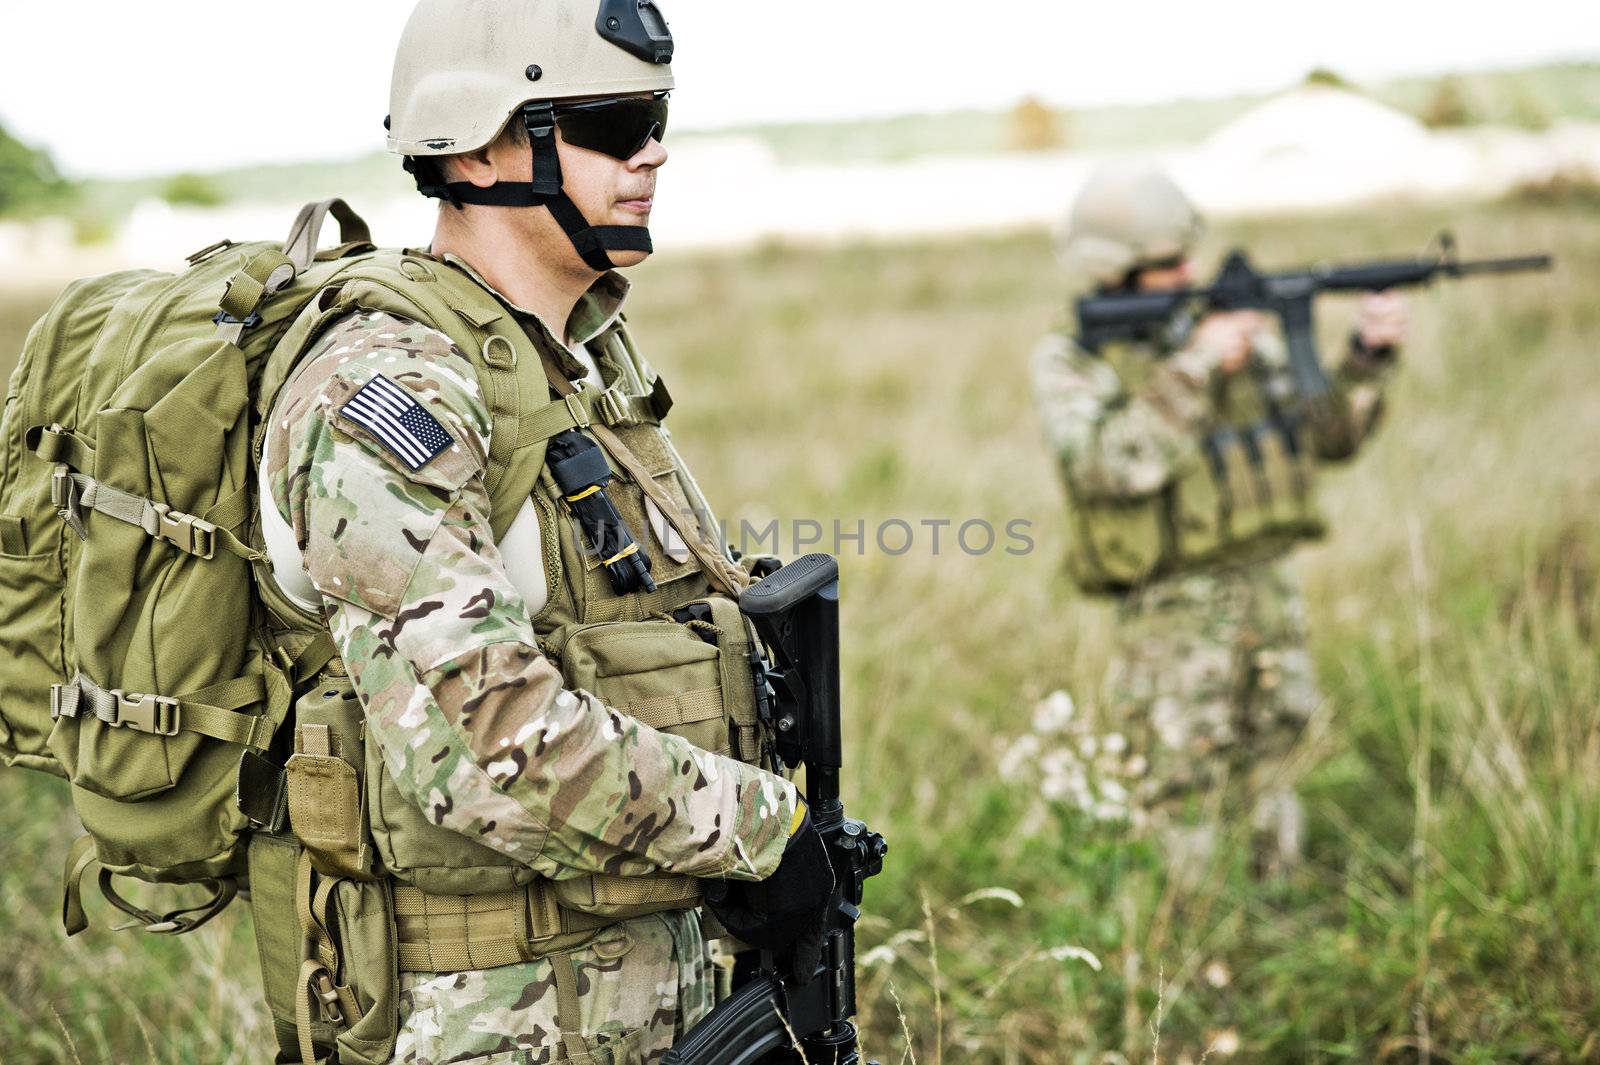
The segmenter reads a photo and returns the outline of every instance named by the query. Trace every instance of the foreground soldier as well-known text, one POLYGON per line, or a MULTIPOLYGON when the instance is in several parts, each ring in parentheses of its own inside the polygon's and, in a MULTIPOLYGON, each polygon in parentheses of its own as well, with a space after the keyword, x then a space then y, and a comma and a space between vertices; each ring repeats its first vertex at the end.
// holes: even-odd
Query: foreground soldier
MULTIPOLYGON (((283 615, 325 617, 363 715, 374 874, 392 887, 399 942, 397 1062, 653 1062, 712 1005, 713 985, 695 877, 765 883, 732 893, 718 913, 743 940, 768 942, 826 896, 832 878, 794 786, 766 769, 749 662, 749 635, 732 599, 747 579, 694 524, 708 509, 660 422, 671 400, 621 324, 628 284, 613 269, 643 262, 667 115, 672 40, 652 3, 579 0, 423 1, 409 23, 396 62, 389 136, 425 194, 443 199, 431 250, 405 259, 406 305, 370 287, 327 326, 272 408, 262 465, 264 524, 283 615), (451 341, 450 327, 496 320, 517 332, 472 352, 451 341), (490 504, 502 481, 520 475, 534 486, 513 517, 490 504), (531 389, 548 408, 536 419, 506 420, 506 395, 531 389), (604 495, 615 510, 598 528, 578 516, 604 495)), ((312 981, 292 1037, 278 1018, 286 1058, 349 1028, 336 978, 347 959, 312 981)), ((322 757, 342 741, 302 704, 296 758, 322 757)), ((341 858, 320 852, 303 810, 294 827, 324 873, 341 858)), ((345 1032, 341 1061, 373 1053, 345 1032)), ((324 700, 349 700, 332 677, 324 700)), ((325 947, 311 926, 312 966, 325 947)))
MULTIPOLYGON (((1215 830, 1194 815, 1204 793, 1231 780, 1230 812, 1249 815, 1256 830, 1257 867, 1278 868, 1299 858, 1304 818, 1286 756, 1320 700, 1305 642, 1304 609, 1286 558, 1296 544, 1323 534, 1310 489, 1315 460, 1347 459, 1376 425, 1385 379, 1405 330, 1404 306, 1395 295, 1365 296, 1348 351, 1335 372, 1331 414, 1299 432, 1283 430, 1296 398, 1285 352, 1268 319, 1256 312, 1219 313, 1173 323, 1141 343, 1108 345, 1095 356, 1064 331, 1045 338, 1035 354, 1032 383, 1049 442, 1057 457, 1073 511, 1070 570, 1084 589, 1118 598, 1114 702, 1151 767, 1136 797, 1159 825, 1174 864, 1206 860, 1215 830)), ((1101 292, 1177 290, 1193 283, 1189 257, 1202 225, 1190 202, 1165 174, 1145 167, 1117 166, 1094 174, 1070 212, 1059 250, 1078 283, 1101 292)))

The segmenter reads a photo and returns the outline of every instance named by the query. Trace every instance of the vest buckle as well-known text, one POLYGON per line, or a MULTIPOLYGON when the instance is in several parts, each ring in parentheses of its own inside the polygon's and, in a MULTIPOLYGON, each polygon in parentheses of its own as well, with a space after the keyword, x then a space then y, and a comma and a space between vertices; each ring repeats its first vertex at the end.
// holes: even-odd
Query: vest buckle
POLYGON ((639 419, 634 413, 628 396, 620 391, 618 387, 614 386, 599 393, 595 401, 595 407, 605 424, 611 427, 629 427, 639 423, 639 419))

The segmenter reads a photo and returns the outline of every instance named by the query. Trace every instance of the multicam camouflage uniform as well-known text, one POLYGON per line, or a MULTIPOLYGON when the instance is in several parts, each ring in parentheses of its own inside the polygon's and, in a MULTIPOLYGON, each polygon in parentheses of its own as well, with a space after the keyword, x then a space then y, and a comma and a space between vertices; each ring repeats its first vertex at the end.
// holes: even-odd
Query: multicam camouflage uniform
MULTIPOLYGON (((1224 380, 1214 353, 1187 341, 1188 329, 1180 322, 1170 342, 1123 345, 1093 356, 1063 333, 1045 338, 1032 365, 1036 399, 1071 498, 1076 541, 1070 563, 1087 588, 1120 596, 1112 699, 1150 768, 1135 797, 1157 823, 1172 822, 1177 810, 1231 779, 1238 785, 1225 794, 1253 809, 1269 850, 1290 858, 1298 848, 1298 809, 1286 757, 1320 700, 1308 652, 1303 605, 1286 557, 1296 541, 1318 534, 1320 523, 1303 519, 1242 521, 1245 509, 1287 514, 1284 499, 1272 500, 1261 476, 1243 492, 1234 485, 1230 521, 1201 512, 1226 478, 1204 444, 1218 429, 1256 424, 1262 394, 1287 405, 1293 397, 1283 346, 1269 331, 1258 335, 1252 368, 1224 380), (1136 575, 1110 581, 1097 566, 1110 548, 1093 527, 1098 513, 1137 513, 1145 506, 1171 518, 1172 531, 1151 551, 1136 575), (1209 481, 1198 505, 1192 500, 1196 480, 1209 481)), ((1386 359, 1369 357, 1354 347, 1335 375, 1334 413, 1311 434, 1311 450, 1322 460, 1348 457, 1376 424, 1386 359)))
MULTIPOLYGON (((654 730, 581 692, 563 690, 561 674, 541 653, 530 612, 491 533, 484 477, 491 418, 471 365, 441 332, 403 319, 363 311, 336 323, 314 349, 275 407, 264 460, 277 514, 291 526, 331 631, 366 714, 368 744, 376 742, 399 791, 432 820, 556 880, 593 872, 630 876, 669 871, 682 876, 761 879, 777 868, 796 812, 798 793, 783 779, 654 730), (417 470, 340 412, 349 397, 379 374, 404 390, 442 426, 454 443, 417 470)), ((571 956, 577 971, 583 1054, 568 1044, 563 1061, 600 1063, 654 1061, 710 1006, 709 957, 695 910, 682 910, 625 921, 571 956)), ((545 1062, 560 1057, 552 964, 544 960, 464 973, 403 975, 397 1062, 545 1062)), ((625 283, 607 274, 580 304, 568 329, 581 342, 614 319, 625 283)), ((524 329, 541 331, 542 346, 561 348, 535 317, 518 311, 524 329)), ((569 357, 562 366, 574 378, 584 371, 569 357)))

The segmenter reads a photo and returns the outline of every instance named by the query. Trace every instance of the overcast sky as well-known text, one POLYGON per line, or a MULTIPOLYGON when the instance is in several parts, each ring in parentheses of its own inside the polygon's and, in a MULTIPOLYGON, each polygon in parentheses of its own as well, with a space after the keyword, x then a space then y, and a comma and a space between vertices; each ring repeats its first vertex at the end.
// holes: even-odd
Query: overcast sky
MULTIPOLYGON (((1341 0, 1334 4, 1275 0, 1166 0, 1143 3, 1034 0, 661 0, 679 43, 674 118, 678 126, 701 128, 774 120, 824 119, 1006 105, 1029 93, 1065 105, 1145 101, 1279 88, 1321 64, 1361 81, 1408 73, 1519 65, 1554 58, 1600 58, 1600 9, 1594 0, 1524 0, 1514 5, 1448 0, 1341 0)), ((118 0, 7 1, 0 25, 0 121, 27 140, 48 146, 74 175, 119 175, 355 155, 381 147, 391 54, 411 5, 404 0, 277 0, 270 4, 183 0, 136 4, 118 0)))

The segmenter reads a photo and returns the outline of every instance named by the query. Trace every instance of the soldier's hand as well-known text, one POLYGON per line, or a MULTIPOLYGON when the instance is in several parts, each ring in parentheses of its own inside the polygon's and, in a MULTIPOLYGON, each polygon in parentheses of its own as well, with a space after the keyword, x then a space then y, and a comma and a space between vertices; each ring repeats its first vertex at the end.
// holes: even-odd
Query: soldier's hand
POLYGON ((1356 334, 1362 346, 1368 351, 1379 351, 1400 347, 1409 329, 1409 307, 1404 295, 1391 291, 1366 294, 1360 301, 1357 315, 1356 334))
POLYGON ((705 903, 732 936, 752 947, 777 951, 795 948, 795 953, 807 955, 792 959, 795 971, 809 976, 816 964, 817 931, 836 882, 824 840, 806 811, 796 831, 792 834, 778 868, 766 880, 755 882, 712 880, 704 882, 705 903))
POLYGON ((1205 317, 1196 328, 1193 340, 1195 346, 1207 354, 1222 373, 1231 375, 1238 372, 1248 365, 1255 349, 1256 336, 1266 323, 1264 315, 1256 311, 1231 311, 1214 313, 1205 317))

